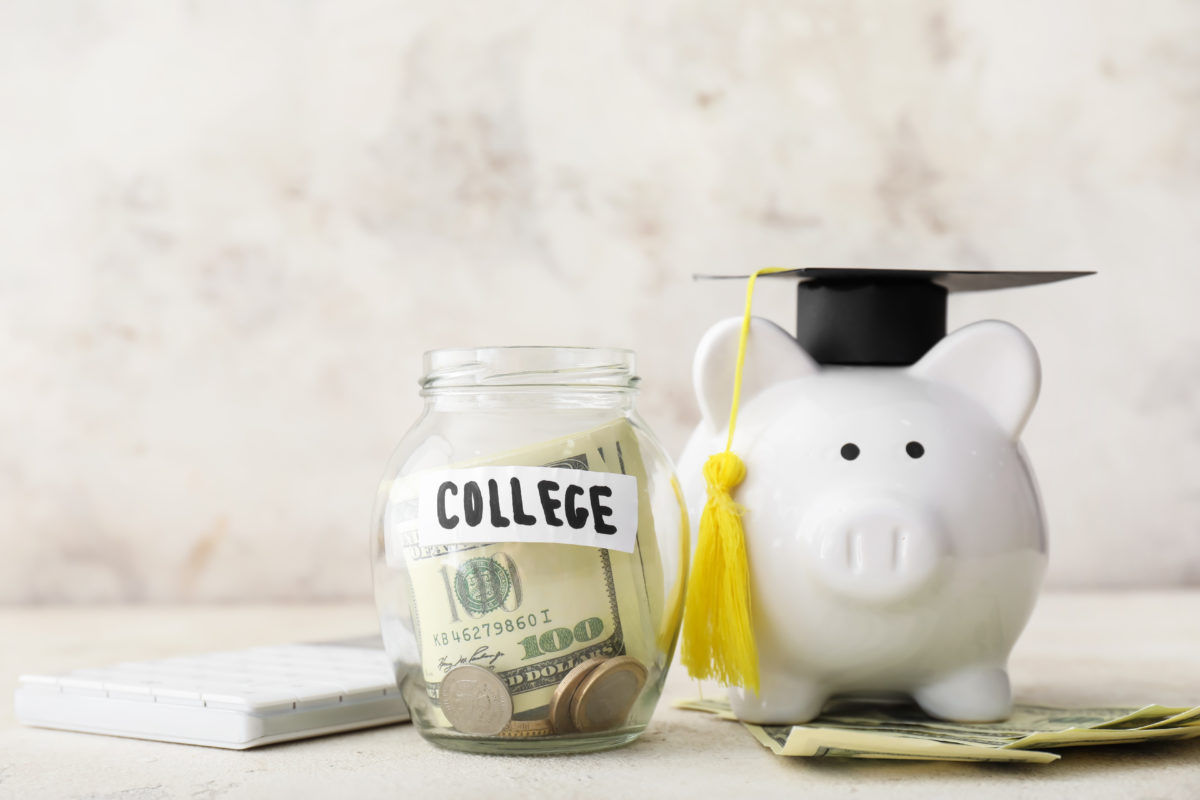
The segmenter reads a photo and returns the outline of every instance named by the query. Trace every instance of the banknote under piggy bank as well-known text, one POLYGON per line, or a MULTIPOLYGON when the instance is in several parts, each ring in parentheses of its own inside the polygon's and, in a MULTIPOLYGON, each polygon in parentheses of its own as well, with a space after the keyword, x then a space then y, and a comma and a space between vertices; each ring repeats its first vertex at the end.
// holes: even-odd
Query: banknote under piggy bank
MULTIPOLYGON (((1035 347, 1019 329, 1000 321, 977 322, 950 334, 910 367, 819 367, 785 330, 756 317, 750 328, 734 450, 745 462, 748 475, 733 497, 742 506, 750 571, 752 622, 759 659, 760 691, 734 688, 730 702, 740 719, 761 724, 797 723, 814 718, 832 695, 908 694, 931 716, 958 721, 985 721, 1006 718, 1012 707, 1006 660, 1033 607, 1046 563, 1045 525, 1037 487, 1018 440, 1041 386, 1035 347)), ((695 356, 694 381, 703 419, 679 463, 692 520, 698 519, 706 496, 700 469, 708 455, 724 450, 741 318, 719 322, 704 337, 695 356)))

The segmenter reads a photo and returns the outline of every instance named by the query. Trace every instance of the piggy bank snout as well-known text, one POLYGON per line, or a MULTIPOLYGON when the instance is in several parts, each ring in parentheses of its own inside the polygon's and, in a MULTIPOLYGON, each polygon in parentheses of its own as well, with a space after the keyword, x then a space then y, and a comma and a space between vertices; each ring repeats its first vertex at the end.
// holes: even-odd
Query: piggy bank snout
POLYGON ((936 515, 917 506, 886 498, 859 498, 850 501, 834 502, 815 509, 805 517, 803 524, 808 545, 807 555, 815 577, 836 594, 865 602, 888 602, 908 596, 931 582, 948 550, 942 528, 936 515))

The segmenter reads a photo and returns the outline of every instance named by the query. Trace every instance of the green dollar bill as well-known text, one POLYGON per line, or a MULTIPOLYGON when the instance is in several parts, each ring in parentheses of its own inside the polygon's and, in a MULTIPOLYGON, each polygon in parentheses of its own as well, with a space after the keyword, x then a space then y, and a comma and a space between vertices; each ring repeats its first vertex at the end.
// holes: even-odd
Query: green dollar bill
POLYGON ((1200 735, 1200 728, 1183 726, 1171 728, 1143 729, 1111 729, 1077 728, 1054 732, 1037 732, 1005 746, 1009 748, 1058 748, 1094 745, 1129 744, 1160 740, 1180 740, 1194 738, 1200 735))
POLYGON ((632 553, 578 545, 516 542, 420 546, 417 522, 418 472, 394 483, 388 504, 393 509, 384 532, 389 560, 404 559, 410 577, 410 606, 427 692, 436 702, 443 676, 457 665, 472 664, 489 668, 504 681, 513 699, 516 718, 543 717, 557 684, 572 668, 594 656, 630 655, 648 666, 658 660, 657 637, 665 611, 662 601, 664 576, 654 531, 644 465, 630 423, 620 420, 599 428, 479 460, 450 465, 451 469, 487 466, 536 466, 620 473, 636 476, 639 488, 637 545, 632 553))
MULTIPOLYGON (((957 723, 931 719, 913 704, 844 702, 831 706, 817 720, 803 725, 763 726, 742 723, 758 741, 778 755, 985 761, 1023 761, 1047 763, 1059 757, 1043 750, 1066 747, 1200 738, 1200 708, 1149 706, 1138 709, 1114 707, 1086 708, 1064 708, 1036 705, 1017 705, 1009 719, 994 723, 957 723)), ((729 719, 736 719, 725 699, 692 699, 676 702, 678 707, 711 713, 729 719)))
MULTIPOLYGON (((1034 750, 1009 750, 914 735, 898 735, 869 731, 824 728, 817 726, 791 726, 781 747, 770 747, 775 754, 787 756, 875 758, 917 760, 1024 762, 1049 763, 1060 758, 1056 754, 1034 750)), ((759 726, 745 724, 761 743, 762 738, 756 730, 759 726)), ((777 730, 774 735, 767 735, 771 742, 777 742, 780 736, 777 730)))

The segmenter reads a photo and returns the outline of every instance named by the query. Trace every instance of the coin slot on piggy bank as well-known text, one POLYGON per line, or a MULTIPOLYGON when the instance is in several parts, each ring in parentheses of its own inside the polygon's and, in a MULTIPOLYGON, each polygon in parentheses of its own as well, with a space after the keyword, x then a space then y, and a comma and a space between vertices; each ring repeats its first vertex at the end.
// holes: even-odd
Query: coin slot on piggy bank
POLYGON ((707 564, 704 553, 744 553, 746 581, 721 594, 743 601, 739 607, 699 594, 710 590, 692 575, 683 661, 697 677, 727 678, 733 711, 743 720, 764 725, 808 722, 836 695, 908 694, 931 716, 961 722, 1005 719, 1013 704, 1006 666, 1009 653, 1033 607, 1046 562, 1046 530, 1037 485, 1019 439, 1040 390, 1040 366, 1035 348, 1021 331, 1004 321, 981 321, 946 335, 946 304, 949 293, 1041 284, 1089 273, 944 272, 905 270, 801 269, 780 271, 773 277, 799 279, 796 337, 751 313, 717 323, 702 338, 695 356, 694 383, 702 418, 679 462, 692 519, 701 519, 700 537, 723 537, 737 546, 718 547, 701 538, 695 572, 736 576, 737 566, 707 564), (728 500, 747 509, 743 517, 709 525, 702 518, 712 504, 701 472, 718 461, 738 466, 728 500), (745 631, 733 647, 716 629, 745 631))

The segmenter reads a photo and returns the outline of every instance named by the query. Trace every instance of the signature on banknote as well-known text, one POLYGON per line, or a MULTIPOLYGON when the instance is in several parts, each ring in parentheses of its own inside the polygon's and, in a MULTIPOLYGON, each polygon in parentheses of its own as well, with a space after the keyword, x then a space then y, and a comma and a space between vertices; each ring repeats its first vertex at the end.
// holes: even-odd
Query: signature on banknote
POLYGON ((450 661, 444 656, 440 657, 437 667, 443 674, 447 673, 455 667, 465 664, 482 664, 490 667, 495 665, 497 661, 505 655, 504 651, 498 651, 492 652, 487 645, 483 645, 467 656, 460 656, 456 661, 450 661))

